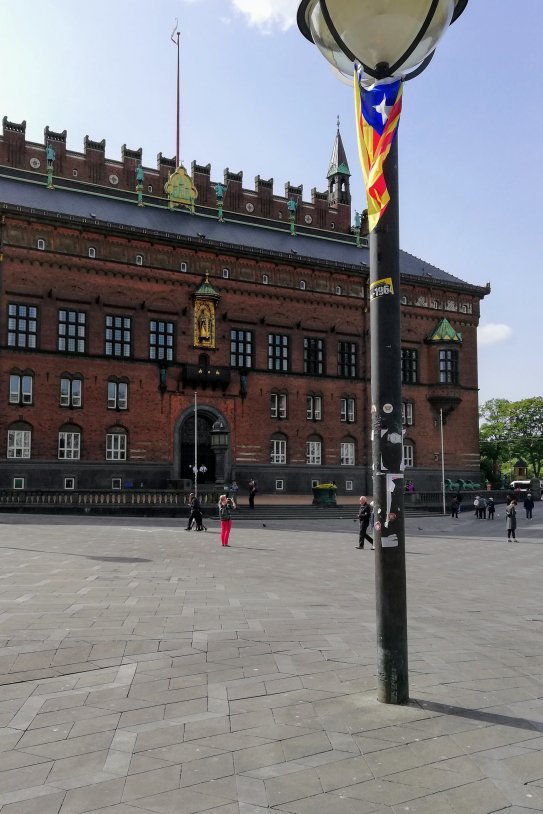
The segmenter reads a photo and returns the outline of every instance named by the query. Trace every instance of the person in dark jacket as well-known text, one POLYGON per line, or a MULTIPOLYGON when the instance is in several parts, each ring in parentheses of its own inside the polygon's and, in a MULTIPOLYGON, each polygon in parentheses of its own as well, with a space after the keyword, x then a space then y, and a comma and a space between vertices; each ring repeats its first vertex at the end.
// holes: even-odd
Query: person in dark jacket
POLYGON ((192 528, 193 523, 196 523, 196 530, 200 531, 205 528, 203 524, 203 517, 199 501, 194 493, 189 493, 189 502, 191 510, 186 529, 189 532, 192 528))
POLYGON ((363 550, 366 539, 370 543, 372 551, 374 548, 373 538, 367 533, 372 513, 372 509, 365 496, 361 496, 359 500, 360 504, 358 514, 358 518, 360 526, 359 529, 359 545, 356 547, 363 550))
POLYGON ((516 513, 517 501, 513 499, 509 504, 506 509, 506 518, 507 540, 513 539, 513 541, 517 541, 516 538, 516 525, 517 527, 516 513))
POLYGON ((249 482, 249 507, 254 510, 255 506, 254 505, 254 501, 258 490, 256 481, 252 478, 249 482))
POLYGON ((488 519, 494 519, 495 507, 494 499, 490 496, 487 500, 487 505, 488 519))
POLYGON ((457 496, 456 496, 452 498, 451 507, 451 517, 454 518, 458 519, 458 515, 460 504, 460 503, 457 496))
POLYGON ((532 496, 528 493, 524 501, 523 505, 526 512, 526 519, 532 519, 532 514, 534 506, 535 505, 532 496))

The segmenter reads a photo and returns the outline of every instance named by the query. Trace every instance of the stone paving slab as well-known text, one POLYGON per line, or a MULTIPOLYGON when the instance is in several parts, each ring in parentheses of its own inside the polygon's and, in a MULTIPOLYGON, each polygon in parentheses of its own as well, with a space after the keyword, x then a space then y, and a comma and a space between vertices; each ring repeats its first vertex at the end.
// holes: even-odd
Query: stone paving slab
POLYGON ((543 811, 543 610, 539 578, 543 548, 543 525, 537 521, 518 531, 523 543, 507 544, 501 524, 476 521, 469 513, 456 522, 446 516, 408 520, 407 565, 411 702, 402 708, 379 704, 376 699, 374 570, 371 550, 357 551, 353 522, 270 528, 234 527, 230 550, 221 549, 216 525, 205 535, 184 535, 179 527, 140 520, 110 523, 1 518, 0 619, 0 814, 141 814, 147 812, 255 814, 272 811, 294 814, 484 814, 543 811))

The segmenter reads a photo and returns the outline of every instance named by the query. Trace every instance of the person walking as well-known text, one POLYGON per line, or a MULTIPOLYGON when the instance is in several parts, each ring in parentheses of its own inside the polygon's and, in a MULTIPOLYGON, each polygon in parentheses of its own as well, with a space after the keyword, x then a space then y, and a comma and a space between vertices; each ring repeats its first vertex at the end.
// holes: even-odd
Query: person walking
POLYGON ((194 493, 190 493, 189 496, 190 513, 186 529, 189 532, 192 528, 193 523, 196 523, 197 530, 202 530, 202 514, 199 501, 194 493))
POLYGON ((249 482, 249 507, 254 510, 255 507, 254 504, 255 497, 258 491, 256 482, 253 478, 249 482))
POLYGON ((512 540, 517 541, 516 534, 517 521, 516 516, 516 512, 517 502, 514 498, 509 504, 506 509, 506 520, 507 536, 507 540, 514 539, 512 540))
POLYGON ((533 509, 535 504, 532 497, 530 493, 528 493, 523 503, 526 514, 526 519, 533 519, 532 516, 533 509))
POLYGON ((475 514, 476 518, 479 518, 480 499, 477 495, 474 500, 474 504, 475 514))
POLYGON ((233 480, 230 487, 229 492, 229 494, 233 501, 237 504, 237 497, 239 489, 238 483, 234 480, 233 480))
POLYGON ((454 496, 451 502, 451 517, 454 518, 458 519, 459 517, 459 510, 460 504, 459 500, 457 496, 454 496))
POLYGON ((357 548, 363 550, 366 539, 370 544, 373 551, 374 545, 372 537, 368 533, 368 527, 370 523, 372 512, 371 506, 368 502, 366 496, 361 496, 359 500, 360 505, 357 517, 359 522, 359 542, 357 548))
POLYGON ((494 519, 495 507, 494 499, 490 496, 487 501, 487 505, 488 519, 494 519))
POLYGON ((483 495, 479 500, 479 519, 486 519, 487 513, 487 501, 486 499, 483 495))
POLYGON ((236 509, 236 505, 234 501, 225 494, 222 494, 219 499, 219 516, 221 527, 221 543, 223 547, 229 546, 229 538, 232 525, 232 520, 231 513, 233 509, 236 509))

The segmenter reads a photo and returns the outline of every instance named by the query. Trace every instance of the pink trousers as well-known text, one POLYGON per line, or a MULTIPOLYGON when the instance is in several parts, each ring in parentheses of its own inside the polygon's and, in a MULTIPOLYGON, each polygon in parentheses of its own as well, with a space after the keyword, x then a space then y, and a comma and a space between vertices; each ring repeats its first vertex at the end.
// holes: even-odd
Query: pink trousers
POLYGON ((221 542, 223 546, 228 545, 229 538, 232 525, 232 519, 228 520, 221 520, 221 542))

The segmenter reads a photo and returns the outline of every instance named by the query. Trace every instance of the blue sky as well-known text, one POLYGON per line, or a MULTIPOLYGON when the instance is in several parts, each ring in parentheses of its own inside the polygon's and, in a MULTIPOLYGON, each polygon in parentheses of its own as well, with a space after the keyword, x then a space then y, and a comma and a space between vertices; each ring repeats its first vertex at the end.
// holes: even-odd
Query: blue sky
MULTIPOLYGON (((0 114, 12 121, 27 120, 27 138, 42 143, 44 127, 68 131, 68 148, 81 151, 86 133, 94 140, 105 138, 108 158, 120 159, 121 145, 143 149, 143 164, 156 166, 156 154, 175 155, 175 48, 169 39, 177 17, 181 33, 181 156, 185 165, 212 163, 211 179, 221 181, 224 168, 244 172, 244 187, 253 188, 254 176, 273 177, 275 192, 283 194, 285 182, 304 186, 304 198, 309 199, 312 186, 323 191, 338 116, 352 174, 353 210, 365 207, 361 173, 357 159, 352 90, 337 80, 317 50, 300 35, 295 25, 297 0, 102 0, 87 4, 64 0, 30 0, 3 4, 0 29, 0 114)), ((492 285, 492 294, 483 301, 479 345, 480 402, 499 396, 513 400, 541 394, 542 355, 537 341, 541 307, 543 242, 540 144, 542 119, 540 61, 543 3, 539 0, 518 0, 515 4, 485 0, 470 0, 464 14, 446 33, 428 70, 405 87, 400 133, 401 243, 404 249, 471 283, 492 285)))

